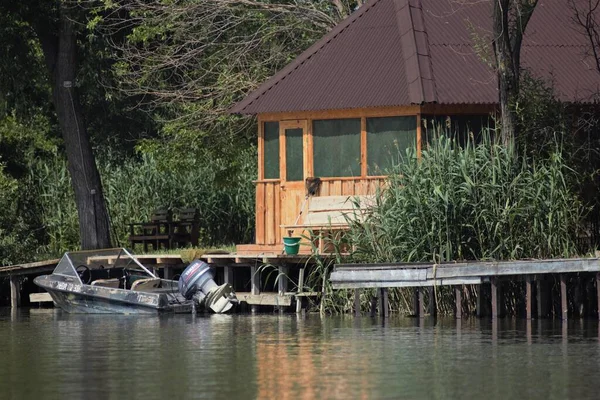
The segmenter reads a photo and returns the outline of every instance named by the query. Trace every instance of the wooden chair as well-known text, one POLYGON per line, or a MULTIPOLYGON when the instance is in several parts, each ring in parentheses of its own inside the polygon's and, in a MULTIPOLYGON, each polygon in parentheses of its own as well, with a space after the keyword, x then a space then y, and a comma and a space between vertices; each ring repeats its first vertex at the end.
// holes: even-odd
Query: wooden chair
POLYGON ((148 250, 148 245, 151 244, 156 251, 162 244, 167 249, 172 248, 173 233, 172 210, 158 209, 151 215, 150 222, 141 222, 129 224, 130 235, 129 240, 133 249, 136 243, 141 243, 146 253, 148 250))
POLYGON ((197 246, 199 241, 199 212, 197 208, 183 208, 178 210, 177 215, 177 221, 174 221, 173 244, 186 246, 189 242, 193 246, 197 246))

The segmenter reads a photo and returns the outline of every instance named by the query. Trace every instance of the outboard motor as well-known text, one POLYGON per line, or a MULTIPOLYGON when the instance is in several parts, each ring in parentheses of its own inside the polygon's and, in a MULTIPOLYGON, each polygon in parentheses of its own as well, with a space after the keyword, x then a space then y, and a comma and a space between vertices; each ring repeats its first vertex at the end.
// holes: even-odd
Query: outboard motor
POLYGON ((228 283, 218 286, 214 280, 212 272, 209 265, 200 260, 194 260, 182 273, 178 282, 179 291, 186 299, 195 301, 199 304, 202 304, 216 313, 223 313, 232 308, 233 304, 237 302, 232 286, 228 283))

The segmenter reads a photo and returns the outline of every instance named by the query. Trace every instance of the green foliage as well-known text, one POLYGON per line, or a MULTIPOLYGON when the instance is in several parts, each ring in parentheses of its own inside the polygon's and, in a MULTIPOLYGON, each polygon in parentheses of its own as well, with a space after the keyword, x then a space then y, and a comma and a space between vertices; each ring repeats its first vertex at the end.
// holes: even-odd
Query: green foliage
POLYGON ((30 253, 35 247, 36 243, 33 236, 29 231, 28 227, 24 219, 19 212, 19 207, 20 187, 18 181, 8 176, 5 172, 4 164, 0 163, 0 265, 10 265, 16 262, 26 260, 30 253))
MULTIPOLYGON (((138 159, 121 160, 109 155, 100 157, 99 168, 103 181, 104 191, 110 214, 114 243, 128 247, 128 223, 147 221, 154 210, 160 208, 197 207, 200 211, 200 240, 202 245, 216 245, 251 241, 254 227, 254 188, 252 181, 256 175, 256 156, 254 148, 239 153, 238 168, 236 174, 228 173, 228 179, 223 179, 223 172, 230 168, 229 160, 206 157, 182 156, 176 166, 165 164, 150 154, 144 154, 138 159)), ((66 162, 61 156, 36 165, 31 176, 32 186, 37 188, 36 196, 40 204, 40 221, 47 235, 43 252, 56 255, 68 250, 77 248, 79 241, 78 218, 66 162)))
POLYGON ((356 248, 355 259, 373 262, 426 261, 441 261, 487 259, 504 260, 526 258, 568 257, 577 253, 575 239, 584 211, 580 201, 569 187, 570 172, 557 148, 548 159, 528 160, 517 155, 513 147, 500 145, 488 139, 480 144, 468 143, 463 147, 444 137, 440 137, 424 150, 420 162, 414 157, 404 158, 389 178, 388 187, 377 195, 376 205, 365 222, 353 222, 349 239, 356 248))

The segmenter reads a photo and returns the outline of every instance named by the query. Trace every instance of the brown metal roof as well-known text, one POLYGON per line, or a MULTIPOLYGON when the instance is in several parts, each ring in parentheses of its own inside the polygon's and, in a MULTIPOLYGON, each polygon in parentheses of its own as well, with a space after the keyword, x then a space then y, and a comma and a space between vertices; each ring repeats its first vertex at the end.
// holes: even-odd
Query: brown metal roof
MULTIPOLYGON (((495 72, 473 51, 473 37, 491 34, 491 7, 490 2, 437 0, 371 0, 230 110, 234 113, 252 114, 272 112, 378 107, 428 103, 457 104, 496 103, 498 98, 495 72)), ((538 76, 551 81, 560 100, 588 102, 600 88, 600 75, 595 69, 593 60, 586 58, 587 43, 585 37, 577 31, 572 21, 572 13, 565 0, 540 0, 527 30, 522 52, 522 65, 538 76)))

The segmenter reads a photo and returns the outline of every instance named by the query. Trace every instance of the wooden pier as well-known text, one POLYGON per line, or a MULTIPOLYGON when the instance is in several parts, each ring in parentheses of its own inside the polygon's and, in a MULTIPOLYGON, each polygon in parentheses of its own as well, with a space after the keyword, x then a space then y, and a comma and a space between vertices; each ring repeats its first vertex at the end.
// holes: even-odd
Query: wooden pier
MULTIPOLYGON (((386 306, 388 288, 417 288, 413 307, 416 315, 425 316, 423 297, 424 291, 432 288, 436 286, 455 286, 456 305, 455 316, 462 319, 462 289, 464 285, 477 285, 479 295, 483 284, 489 284, 491 295, 491 317, 498 318, 502 313, 502 308, 500 292, 502 282, 507 280, 523 282, 525 286, 526 318, 533 318, 534 282, 537 303, 536 312, 538 318, 546 315, 547 302, 544 284, 544 277, 553 275, 558 276, 560 283, 560 313, 563 320, 568 319, 567 277, 571 274, 588 273, 594 277, 596 289, 598 317, 600 320, 600 258, 580 258, 574 259, 531 260, 502 262, 482 261, 459 263, 399 263, 377 264, 337 264, 330 278, 334 289, 356 289, 356 299, 360 290, 364 288, 376 288, 383 317, 389 312, 386 306)), ((477 315, 481 317, 481 294, 477 298, 477 315)))
MULTIPOLYGON (((0 267, 0 278, 9 277, 10 283, 10 291, 11 307, 15 308, 23 305, 22 296, 29 296, 30 303, 52 302, 48 293, 40 293, 32 291, 25 293, 23 289, 23 282, 27 277, 31 280, 36 276, 48 274, 52 273, 60 259, 49 260, 30 263, 17 264, 10 266, 0 267)), ((174 270, 184 268, 186 264, 182 260, 180 255, 166 254, 168 255, 136 255, 135 257, 143 264, 157 274, 162 270, 162 276, 166 279, 172 279, 174 270)), ((104 256, 108 265, 112 261, 104 256)))
POLYGON ((295 306, 295 312, 301 312, 303 307, 303 299, 317 297, 322 293, 307 290, 306 285, 307 271, 314 265, 314 260, 311 255, 307 254, 290 255, 273 252, 269 253, 241 254, 208 254, 200 257, 217 270, 217 277, 223 276, 223 282, 233 283, 239 300, 250 305, 252 312, 257 312, 259 306, 273 306, 282 311, 287 307, 295 306), (250 292, 239 291, 239 281, 234 278, 236 273, 249 270, 250 292), (265 276, 271 276, 270 282, 266 281, 265 276))
MULTIPOLYGON (((306 276, 313 262, 310 254, 290 255, 274 253, 237 254, 208 254, 200 257, 214 269, 217 283, 231 283, 239 300, 249 306, 252 312, 257 312, 260 307, 267 306, 282 311, 292 309, 300 313, 306 299, 322 295, 306 287, 306 276)), ((10 277, 11 305, 14 309, 23 305, 22 297, 28 296, 29 303, 40 303, 53 301, 48 293, 39 293, 36 286, 29 282, 36 276, 52 273, 59 261, 59 259, 0 267, 0 278, 10 277), (27 277, 28 285, 22 286, 27 277)), ((137 259, 156 274, 166 279, 173 279, 176 273, 180 273, 187 265, 179 255, 162 255, 135 255, 137 259)), ((90 257, 90 262, 99 260, 109 264, 114 261, 108 257, 90 257)))

